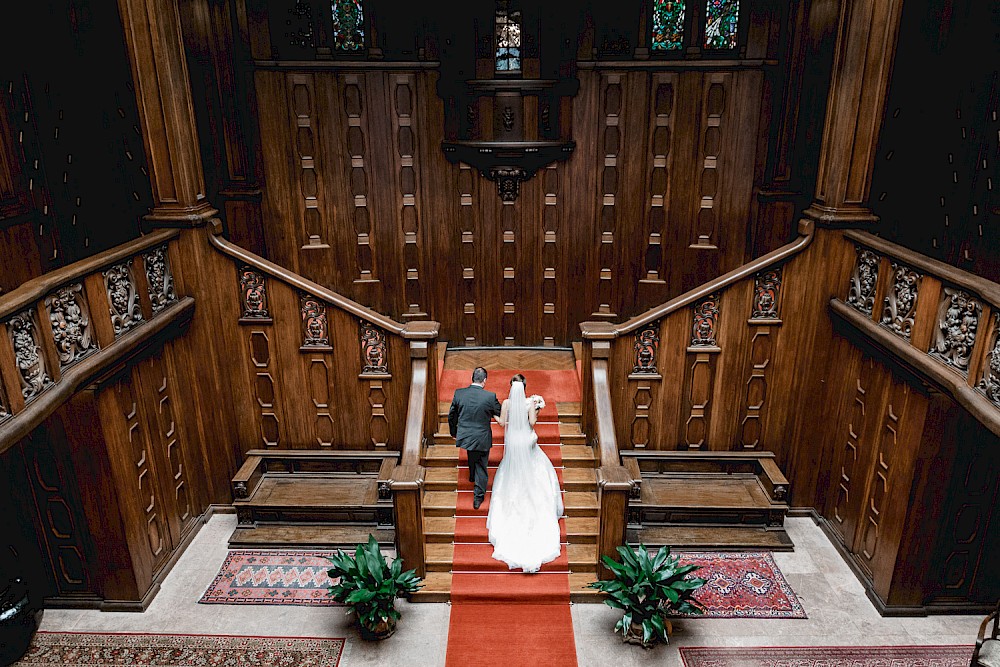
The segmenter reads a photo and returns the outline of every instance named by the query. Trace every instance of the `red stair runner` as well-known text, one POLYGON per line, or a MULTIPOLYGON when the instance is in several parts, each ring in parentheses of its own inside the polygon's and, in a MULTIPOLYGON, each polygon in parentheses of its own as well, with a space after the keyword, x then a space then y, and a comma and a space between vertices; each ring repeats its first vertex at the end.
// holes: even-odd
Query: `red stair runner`
MULTIPOLYGON (((504 563, 492 559, 493 546, 489 544, 485 518, 489 510, 490 490, 478 510, 473 509, 472 485, 468 481, 468 459, 465 450, 459 450, 458 486, 451 594, 451 607, 446 667, 534 667, 541 665, 556 667, 577 667, 577 661, 570 606, 565 520, 559 520, 563 550, 557 559, 544 565, 539 573, 523 574, 519 570, 509 571, 504 563)), ((556 468, 563 489, 562 462, 556 402, 580 401, 580 385, 576 371, 522 371, 526 377, 528 394, 541 394, 547 401, 535 429, 543 450, 556 468)), ((455 389, 469 384, 470 371, 443 370, 439 382, 440 400, 449 402, 455 389)), ((518 371, 490 369, 487 388, 497 392, 500 401, 507 395, 510 377, 518 371)), ((494 444, 489 454, 490 484, 503 454, 503 430, 494 426, 494 444)))

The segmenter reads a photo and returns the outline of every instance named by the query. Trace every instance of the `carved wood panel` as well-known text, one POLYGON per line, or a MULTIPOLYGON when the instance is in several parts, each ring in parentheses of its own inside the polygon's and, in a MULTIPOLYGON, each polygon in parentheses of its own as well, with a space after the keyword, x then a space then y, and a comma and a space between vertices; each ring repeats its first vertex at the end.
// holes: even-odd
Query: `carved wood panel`
POLYGON ((649 134, 650 169, 649 174, 649 208, 644 258, 645 274, 641 281, 659 284, 664 284, 664 265, 668 258, 664 253, 665 235, 668 231, 668 221, 670 217, 672 163, 673 155, 671 150, 674 134, 674 98, 677 75, 673 73, 657 73, 651 77, 652 128, 649 134))
POLYGON ((615 296, 614 274, 617 267, 616 256, 616 235, 618 231, 618 214, 615 201, 619 191, 619 156, 623 142, 632 138, 623 136, 627 130, 621 120, 625 103, 623 99, 623 75, 614 73, 602 74, 601 114, 603 127, 600 140, 603 148, 597 169, 598 175, 598 215, 597 262, 598 280, 596 288, 596 307, 590 317, 617 319, 617 314, 614 310, 615 296))
POLYGON ((544 193, 544 207, 542 211, 541 288, 542 315, 541 328, 542 341, 544 346, 554 346, 557 340, 562 340, 561 324, 557 315, 557 308, 564 306, 559 301, 559 292, 558 277, 564 274, 559 250, 560 222, 559 196, 560 174, 557 165, 550 165, 541 173, 541 181, 544 193))
POLYGON ((726 148, 723 141, 723 125, 732 79, 731 73, 718 72, 707 75, 704 82, 702 120, 701 156, 702 160, 700 178, 700 206, 695 225, 690 247, 709 250, 717 250, 719 242, 720 211, 716 200, 723 191, 721 178, 727 174, 723 174, 720 155, 726 148))
POLYGON ((322 222, 323 190, 324 173, 322 168, 325 156, 319 149, 319 137, 315 126, 318 121, 316 114, 316 94, 313 75, 304 73, 297 73, 289 75, 289 102, 293 124, 294 148, 299 170, 298 178, 299 200, 297 207, 302 225, 300 238, 304 241, 303 246, 311 248, 327 247, 328 242, 322 222))
POLYGON ((274 374, 275 370, 272 361, 271 342, 269 333, 265 330, 253 329, 246 334, 251 366, 250 371, 254 397, 257 407, 257 413, 261 443, 266 447, 278 447, 281 443, 281 431, 277 405, 274 374))
POLYGON ((20 385, 21 395, 25 404, 34 400, 54 382, 53 375, 43 349, 42 337, 37 325, 34 309, 27 309, 6 320, 6 327, 13 349, 20 385))
POLYGON ((45 306, 48 315, 61 368, 68 367, 99 349, 98 343, 91 324, 89 308, 83 290, 83 283, 74 283, 59 289, 44 300, 45 306))
POLYGON ((426 302, 421 279, 426 278, 423 260, 424 255, 421 213, 419 198, 421 165, 419 161, 417 144, 421 118, 416 114, 417 106, 414 101, 416 77, 412 74, 391 74, 393 139, 397 169, 397 211, 399 229, 403 244, 401 255, 403 262, 402 270, 405 277, 403 296, 405 301, 402 316, 408 319, 427 319, 426 302))
POLYGON ((463 315, 461 322, 462 339, 466 345, 477 345, 478 318, 476 316, 476 259, 478 255, 476 213, 473 200, 473 184, 476 178, 473 169, 463 163, 457 170, 457 176, 461 241, 460 259, 463 303, 462 309, 463 315))
POLYGON ((372 213, 369 207, 369 169, 368 146, 371 140, 367 135, 365 88, 367 80, 358 74, 348 74, 343 77, 342 89, 344 113, 347 119, 347 145, 349 156, 349 173, 350 192, 353 198, 353 208, 350 213, 356 237, 356 264, 357 272, 354 282, 371 283, 377 281, 375 262, 372 213))

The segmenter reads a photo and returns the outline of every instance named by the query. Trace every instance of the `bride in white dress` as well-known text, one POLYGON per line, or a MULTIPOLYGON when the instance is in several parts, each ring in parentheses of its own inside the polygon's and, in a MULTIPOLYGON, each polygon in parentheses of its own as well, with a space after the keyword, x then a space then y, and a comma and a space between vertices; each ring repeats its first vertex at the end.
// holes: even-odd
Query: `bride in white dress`
POLYGON ((494 546, 493 558, 505 562, 510 569, 520 568, 525 572, 537 572, 542 564, 556 559, 560 553, 560 533, 558 521, 563 512, 563 501, 557 476, 551 462, 538 445, 538 438, 533 428, 537 418, 538 407, 526 398, 523 375, 514 375, 508 399, 503 402, 499 421, 505 426, 503 458, 499 465, 493 485, 488 514, 487 525, 490 541, 494 546))

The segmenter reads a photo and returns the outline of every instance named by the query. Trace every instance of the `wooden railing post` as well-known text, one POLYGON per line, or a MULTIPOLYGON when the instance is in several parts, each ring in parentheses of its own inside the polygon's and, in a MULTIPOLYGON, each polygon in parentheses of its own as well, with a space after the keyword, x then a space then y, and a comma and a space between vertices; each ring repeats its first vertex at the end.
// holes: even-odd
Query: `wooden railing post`
POLYGON ((397 557, 403 559, 405 569, 415 568, 417 576, 426 576, 424 544, 422 497, 425 469, 419 465, 398 465, 393 471, 390 487, 393 492, 396 533, 396 543, 397 557))
POLYGON ((602 557, 607 556, 614 560, 620 560, 617 553, 617 547, 625 544, 628 506, 629 497, 632 487, 631 474, 622 465, 602 465, 598 470, 599 504, 600 517, 598 543, 598 574, 601 579, 613 578, 613 574, 603 562, 602 557))

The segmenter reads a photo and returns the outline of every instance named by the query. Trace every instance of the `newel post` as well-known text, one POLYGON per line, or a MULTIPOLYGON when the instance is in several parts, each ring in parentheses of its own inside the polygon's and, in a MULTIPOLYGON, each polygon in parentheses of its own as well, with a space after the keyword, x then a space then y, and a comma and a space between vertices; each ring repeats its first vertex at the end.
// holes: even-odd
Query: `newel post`
POLYGON ((600 579, 613 578, 613 574, 603 562, 602 557, 607 556, 614 560, 620 560, 616 548, 625 544, 628 507, 628 502, 632 486, 631 474, 621 465, 602 465, 598 471, 599 502, 598 573, 600 579))
POLYGON ((394 468, 390 484, 393 495, 396 532, 396 543, 397 557, 402 558, 405 569, 415 568, 417 576, 423 577, 426 575, 423 526, 422 497, 425 469, 419 465, 399 465, 394 468))

